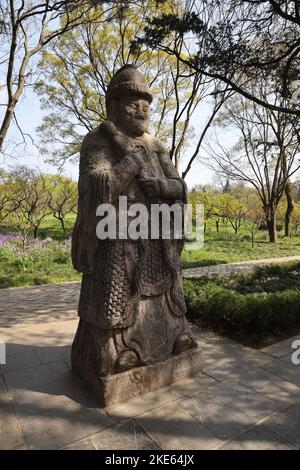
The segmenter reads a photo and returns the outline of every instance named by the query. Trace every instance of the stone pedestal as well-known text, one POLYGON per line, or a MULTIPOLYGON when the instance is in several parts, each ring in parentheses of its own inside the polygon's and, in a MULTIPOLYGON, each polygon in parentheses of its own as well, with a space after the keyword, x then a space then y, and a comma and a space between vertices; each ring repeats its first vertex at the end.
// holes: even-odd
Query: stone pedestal
POLYGON ((72 369, 84 382, 88 387, 90 392, 101 407, 106 407, 126 402, 133 398, 191 377, 203 372, 203 356, 200 348, 192 348, 180 354, 172 356, 165 361, 141 367, 136 367, 124 372, 104 377, 98 376, 86 367, 86 366, 76 355, 76 353, 72 352, 72 369))

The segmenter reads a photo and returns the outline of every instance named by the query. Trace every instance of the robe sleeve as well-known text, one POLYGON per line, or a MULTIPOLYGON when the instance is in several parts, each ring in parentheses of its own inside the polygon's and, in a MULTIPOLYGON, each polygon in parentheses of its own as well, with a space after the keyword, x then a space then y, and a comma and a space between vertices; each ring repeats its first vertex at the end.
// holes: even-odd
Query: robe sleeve
POLYGON ((162 179, 160 182, 161 196, 166 199, 176 200, 180 200, 184 203, 187 203, 187 188, 186 184, 182 178, 180 177, 178 172, 171 160, 168 153, 161 144, 159 144, 158 157, 159 155, 160 162, 165 174, 166 178, 162 179))
POLYGON ((72 241, 72 260, 74 268, 78 271, 87 274, 91 274, 93 270, 95 252, 97 245, 96 227, 98 220, 96 214, 97 207, 103 203, 117 204, 119 195, 124 194, 139 171, 139 162, 137 157, 134 153, 123 157, 113 166, 108 156, 112 151, 109 142, 96 130, 88 134, 85 138, 81 147, 80 160, 80 171, 78 185, 79 200, 77 217, 73 232, 72 241))

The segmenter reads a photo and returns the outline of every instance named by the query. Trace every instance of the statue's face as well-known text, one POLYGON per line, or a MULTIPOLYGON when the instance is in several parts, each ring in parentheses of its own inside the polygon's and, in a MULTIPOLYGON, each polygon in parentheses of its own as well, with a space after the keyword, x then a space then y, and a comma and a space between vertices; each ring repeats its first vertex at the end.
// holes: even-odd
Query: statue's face
POLYGON ((143 135, 148 129, 150 118, 150 107, 148 102, 142 98, 131 96, 125 96, 119 99, 118 117, 117 115, 119 125, 126 131, 130 134, 137 136, 143 135))

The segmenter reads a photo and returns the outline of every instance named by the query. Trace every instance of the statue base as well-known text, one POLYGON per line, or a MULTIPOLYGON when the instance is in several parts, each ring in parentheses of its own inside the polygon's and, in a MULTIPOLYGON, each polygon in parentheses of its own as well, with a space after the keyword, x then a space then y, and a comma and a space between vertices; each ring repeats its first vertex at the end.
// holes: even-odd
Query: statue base
POLYGON ((72 352, 72 369, 84 382, 100 407, 106 407, 126 402, 133 398, 191 377, 203 372, 203 357, 201 349, 197 347, 188 350, 180 354, 172 356, 165 361, 139 367, 136 367, 124 372, 111 375, 105 377, 97 376, 90 371, 73 350, 72 352))

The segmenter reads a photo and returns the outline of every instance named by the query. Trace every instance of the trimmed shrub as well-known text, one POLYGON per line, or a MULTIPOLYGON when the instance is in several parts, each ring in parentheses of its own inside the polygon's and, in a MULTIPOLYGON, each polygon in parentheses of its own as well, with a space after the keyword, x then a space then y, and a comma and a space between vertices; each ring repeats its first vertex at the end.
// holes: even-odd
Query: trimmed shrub
POLYGON ((248 334, 259 339, 272 335, 282 334, 294 328, 300 328, 300 289, 296 288, 299 281, 299 273, 295 279, 295 272, 300 269, 300 262, 295 265, 265 268, 258 270, 253 274, 234 276, 230 278, 217 278, 213 280, 193 279, 184 279, 183 283, 187 306, 187 318, 201 325, 222 333, 244 335, 248 334), (291 289, 294 281, 296 282, 296 287, 291 289))

